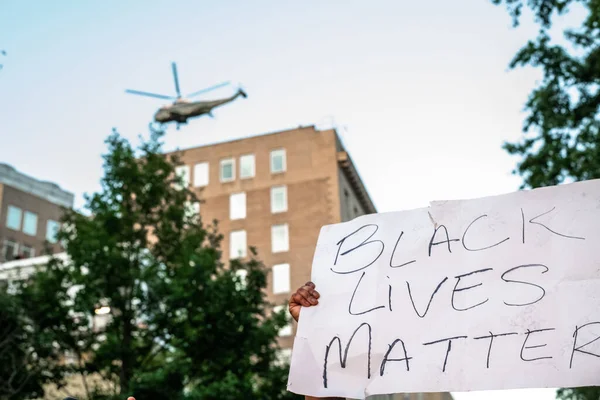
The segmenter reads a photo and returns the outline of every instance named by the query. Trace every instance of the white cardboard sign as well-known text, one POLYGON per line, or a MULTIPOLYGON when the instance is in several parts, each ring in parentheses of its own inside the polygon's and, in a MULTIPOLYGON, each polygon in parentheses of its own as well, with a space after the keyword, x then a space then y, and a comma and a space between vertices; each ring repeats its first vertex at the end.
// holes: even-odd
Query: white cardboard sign
POLYGON ((473 200, 434 202, 428 208, 363 216, 351 221, 322 227, 313 260, 312 279, 321 295, 320 305, 303 309, 294 345, 288 388, 295 393, 316 396, 340 396, 359 399, 372 394, 485 390, 539 387, 572 387, 600 385, 600 180, 596 180, 473 200))

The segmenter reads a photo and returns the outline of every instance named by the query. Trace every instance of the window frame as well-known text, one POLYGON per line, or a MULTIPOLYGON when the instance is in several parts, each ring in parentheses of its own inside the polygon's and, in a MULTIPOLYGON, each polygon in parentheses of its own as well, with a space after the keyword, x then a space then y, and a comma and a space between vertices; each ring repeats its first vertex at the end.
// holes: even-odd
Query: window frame
POLYGON ((287 294, 291 292, 291 269, 289 263, 283 263, 279 264, 273 265, 272 270, 272 292, 274 295, 283 294, 287 294), (277 282, 276 275, 283 273, 286 275, 286 280, 284 286, 277 288, 282 285, 277 285, 276 282, 277 282))
MULTIPOLYGON (((205 187, 209 185, 210 181, 210 166, 209 162, 199 162, 194 165, 194 179, 193 183, 194 187, 205 187), (204 174, 206 179, 204 183, 198 183, 198 176, 203 176, 204 178, 204 174), (205 174, 199 173, 199 167, 202 167, 200 166, 205 166, 205 174)), ((200 169, 200 172, 204 172, 204 169, 200 169)))
POLYGON ((236 170, 235 172, 236 167, 235 158, 231 157, 221 159, 219 165, 219 176, 220 182, 224 183, 231 182, 235 181, 236 177, 236 170), (224 178, 223 175, 223 165, 230 162, 231 164, 232 177, 230 178, 224 178))
POLYGON ((20 246, 18 242, 12 240, 6 239, 4 239, 2 243, 2 247, 1 252, 2 250, 2 256, 5 261, 9 261, 13 260, 18 256, 19 248, 20 246), (13 244, 13 257, 9 259, 7 258, 6 249, 6 244, 9 243, 13 244))
POLYGON ((238 192, 234 193, 231 193, 229 197, 229 214, 230 220, 237 220, 246 219, 247 215, 247 197, 246 192, 238 192), (234 198, 243 198, 243 212, 238 213, 234 218, 234 198))
POLYGON ((229 237, 229 258, 230 260, 239 259, 247 257, 247 233, 244 229, 240 230, 231 231, 229 237), (233 256, 234 250, 234 236, 238 237, 239 236, 233 234, 241 234, 239 233, 243 233, 244 242, 244 246, 242 248, 242 254, 233 256))
POLYGON ((35 256, 35 248, 32 246, 24 245, 24 244, 19 246, 20 248, 20 254, 23 255, 24 258, 34 258, 35 256), (30 250, 30 254, 26 257, 25 257, 23 249, 28 249, 30 250))
POLYGON ((57 220, 48 219, 46 222, 46 235, 45 240, 50 243, 55 244, 59 241, 56 237, 56 232, 57 234, 60 229, 60 222, 56 221, 57 220), (53 240, 49 240, 49 230, 51 223, 56 224, 56 231, 55 231, 53 240))
POLYGON ((281 185, 277 186, 272 186, 270 195, 271 199, 271 212, 272 214, 283 213, 288 211, 288 204, 287 185, 281 185), (282 194, 283 192, 283 201, 284 203, 282 208, 280 209, 275 209, 275 197, 276 191, 279 189, 283 189, 282 194))
POLYGON ((283 173, 287 171, 287 156, 285 148, 278 148, 280 149, 275 149, 270 152, 270 170, 271 174, 278 174, 283 173), (274 168, 274 158, 279 155, 282 155, 282 170, 275 171, 274 168))
POLYGON ((12 205, 8 205, 7 210, 7 214, 5 222, 5 226, 9 229, 10 229, 14 231, 21 231, 23 224, 23 210, 19 207, 12 205), (9 220, 11 215, 11 210, 15 212, 18 212, 18 227, 12 226, 9 224, 9 220))
POLYGON ((240 175, 240 179, 251 179, 255 177, 256 175, 256 159, 255 154, 251 153, 253 154, 247 154, 240 156, 240 160, 239 164, 240 172, 239 170, 240 175), (246 159, 250 159, 252 160, 251 165, 251 175, 247 175, 247 176, 243 174, 244 169, 243 168, 244 164, 244 160, 248 160, 246 159))
POLYGON ((22 228, 22 232, 27 235, 34 237, 37 236, 38 230, 38 223, 39 219, 38 214, 30 211, 25 211, 23 214, 22 228), (32 215, 35 219, 35 228, 33 232, 27 231, 26 229, 27 217, 32 215))
POLYGON ((191 170, 189 165, 183 164, 181 165, 177 165, 175 168, 175 173, 176 177, 177 177, 182 176, 185 186, 181 187, 178 182, 176 184, 177 188, 181 189, 185 188, 189 188, 190 184, 191 184, 190 179, 191 170), (185 171, 186 172, 182 175, 184 176, 181 175, 181 171, 185 171))
POLYGON ((271 225, 271 249, 272 253, 281 253, 288 252, 290 249, 289 225, 286 223, 282 224, 271 225), (285 232, 286 240, 286 247, 276 248, 275 243, 275 239, 276 235, 275 234, 276 230, 281 227, 285 228, 281 231, 285 232))

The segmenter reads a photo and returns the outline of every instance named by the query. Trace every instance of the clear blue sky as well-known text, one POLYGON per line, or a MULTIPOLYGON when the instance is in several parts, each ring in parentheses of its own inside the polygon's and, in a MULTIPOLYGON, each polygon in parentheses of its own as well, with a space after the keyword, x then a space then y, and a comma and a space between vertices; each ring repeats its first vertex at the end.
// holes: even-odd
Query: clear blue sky
MULTIPOLYGON (((167 1, 145 0, 130 1, 0 0, 0 47, 9 52, 0 75, 0 159, 33 176, 56 182, 77 195, 77 206, 82 206, 82 193, 98 190, 105 139, 113 126, 133 141, 143 132, 161 101, 126 95, 125 87, 168 94, 174 92, 169 62, 178 61, 182 91, 191 92, 224 80, 242 83, 250 97, 216 111, 216 119, 202 118, 168 134, 167 149, 182 148, 332 120, 348 129, 342 136, 380 212, 425 206, 431 200, 479 197, 517 190, 520 180, 509 173, 516 162, 501 149, 502 142, 520 137, 524 102, 540 73, 532 70, 507 71, 507 65, 514 53, 537 31, 531 23, 512 30, 509 15, 486 0, 295 1, 289 2, 255 0, 207 1, 189 0, 167 1)), ((521 398, 553 398, 552 391, 525 391, 521 398)), ((495 399, 494 393, 471 393, 457 399, 495 399)), ((215 92, 214 96, 231 94, 231 88, 215 92)), ((500 393, 495 396, 518 398, 518 394, 500 393)))

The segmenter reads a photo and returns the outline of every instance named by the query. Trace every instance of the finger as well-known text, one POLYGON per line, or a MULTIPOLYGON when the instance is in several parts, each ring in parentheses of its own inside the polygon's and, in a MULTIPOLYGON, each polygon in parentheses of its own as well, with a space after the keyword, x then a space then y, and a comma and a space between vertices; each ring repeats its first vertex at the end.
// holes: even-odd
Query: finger
MULTIPOLYGON (((320 293, 315 290, 314 287, 307 286, 303 286, 305 287, 301 288, 307 290, 310 295, 316 299, 320 298, 320 293)), ((310 301, 310 298, 309 299, 310 301)))
POLYGON ((296 293, 292 296, 292 299, 297 303, 302 305, 306 307, 308 307, 311 305, 309 299, 309 295, 307 291, 301 288, 302 289, 298 289, 296 293))
POLYGON ((301 302, 304 306, 309 307, 310 305, 310 298, 311 296, 307 289, 301 288, 296 291, 296 294, 302 299, 301 302))
POLYGON ((311 288, 312 289, 314 289, 316 287, 314 283, 310 281, 308 282, 303 286, 307 286, 311 288))
POLYGON ((304 288, 300 288, 297 292, 303 296, 303 298, 307 300, 312 305, 316 305, 318 302, 316 297, 314 297, 310 290, 308 290, 304 288))
POLYGON ((135 398, 133 397, 128 397, 128 399, 126 400, 135 400, 135 398))

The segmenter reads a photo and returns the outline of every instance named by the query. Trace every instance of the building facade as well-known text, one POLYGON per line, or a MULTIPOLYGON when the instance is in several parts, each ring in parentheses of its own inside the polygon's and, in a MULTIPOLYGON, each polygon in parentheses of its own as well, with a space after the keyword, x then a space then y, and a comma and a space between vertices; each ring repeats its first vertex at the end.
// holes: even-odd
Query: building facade
POLYGON ((33 257, 44 254, 47 245, 51 252, 56 252, 61 249, 55 238, 63 208, 72 208, 74 201, 74 195, 61 189, 58 185, 50 182, 43 182, 23 174, 19 172, 9 165, 0 163, 0 263, 16 259, 33 257))
MULTIPOLYGON (((267 290, 271 301, 281 306, 285 305, 292 291, 310 280, 313 255, 321 226, 349 220, 364 214, 375 213, 376 209, 365 188, 351 159, 334 130, 320 131, 311 126, 184 150, 178 153, 182 164, 177 167, 177 172, 200 199, 200 215, 206 224, 215 219, 219 221, 219 231, 225 236, 222 244, 224 259, 246 257, 250 246, 256 247, 259 257, 270 270, 267 290)), ((291 349, 294 329, 291 325, 281 332, 281 344, 284 349, 291 349)))

